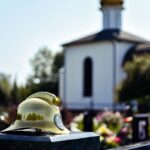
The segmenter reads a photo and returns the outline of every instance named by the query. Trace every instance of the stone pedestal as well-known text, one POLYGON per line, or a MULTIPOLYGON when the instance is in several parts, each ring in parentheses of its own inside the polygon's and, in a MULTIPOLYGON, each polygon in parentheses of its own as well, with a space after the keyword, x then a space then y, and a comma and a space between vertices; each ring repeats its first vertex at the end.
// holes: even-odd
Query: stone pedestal
POLYGON ((8 134, 4 133, 0 133, 0 145, 1 149, 6 150, 100 150, 100 146, 99 137, 97 134, 90 132, 71 132, 70 134, 66 135, 58 135, 42 134, 38 135, 34 134, 17 134, 20 132, 13 132, 15 133, 10 133, 8 134))

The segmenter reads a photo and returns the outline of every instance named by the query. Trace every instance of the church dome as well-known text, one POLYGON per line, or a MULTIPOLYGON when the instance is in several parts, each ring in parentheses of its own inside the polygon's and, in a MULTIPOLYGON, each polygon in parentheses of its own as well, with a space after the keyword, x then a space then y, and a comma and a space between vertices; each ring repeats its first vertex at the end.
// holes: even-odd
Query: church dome
POLYGON ((106 5, 104 6, 109 5, 122 5, 123 4, 123 0, 101 0, 100 2, 102 6, 106 5))

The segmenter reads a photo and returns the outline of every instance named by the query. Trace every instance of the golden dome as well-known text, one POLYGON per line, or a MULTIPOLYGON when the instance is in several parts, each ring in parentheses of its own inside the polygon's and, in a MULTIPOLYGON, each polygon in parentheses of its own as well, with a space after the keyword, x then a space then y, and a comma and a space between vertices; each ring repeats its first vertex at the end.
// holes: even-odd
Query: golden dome
POLYGON ((101 0, 100 2, 102 6, 107 5, 122 5, 123 4, 123 0, 101 0))

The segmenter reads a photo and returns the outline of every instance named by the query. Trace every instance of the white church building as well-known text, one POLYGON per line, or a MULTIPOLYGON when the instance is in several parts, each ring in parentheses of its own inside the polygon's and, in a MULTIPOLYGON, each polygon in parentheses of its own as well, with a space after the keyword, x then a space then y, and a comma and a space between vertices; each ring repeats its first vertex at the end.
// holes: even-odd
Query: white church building
POLYGON ((114 102, 115 102, 114 97, 116 85, 125 77, 122 67, 123 64, 126 59, 131 59, 133 51, 146 49, 147 45, 147 41, 142 38, 136 36, 126 32, 122 31, 121 27, 122 19, 123 0, 100 0, 101 9, 103 16, 103 30, 99 32, 93 34, 65 44, 63 46, 65 54, 65 60, 64 67, 60 69, 59 88, 59 95, 61 98, 65 107, 72 110, 80 110, 93 109, 97 110, 106 107, 111 107, 114 102))

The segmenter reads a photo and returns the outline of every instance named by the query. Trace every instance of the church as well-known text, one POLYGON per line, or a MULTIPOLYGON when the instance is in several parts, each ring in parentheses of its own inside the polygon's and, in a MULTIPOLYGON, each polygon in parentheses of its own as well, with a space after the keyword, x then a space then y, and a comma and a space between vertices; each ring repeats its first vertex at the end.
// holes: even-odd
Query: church
POLYGON ((122 68, 126 61, 131 60, 134 53, 141 53, 145 52, 150 49, 149 41, 131 34, 127 32, 122 31, 121 26, 122 20, 123 0, 100 0, 101 10, 103 17, 103 29, 98 32, 93 34, 65 44, 63 46, 64 51, 65 55, 65 60, 64 67, 60 69, 59 76, 59 95, 63 101, 63 105, 68 109, 73 110, 87 110, 91 109, 96 110, 104 108, 111 108, 115 102, 114 96, 116 87, 121 80, 125 77, 125 73, 124 73, 122 68))

